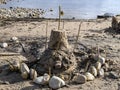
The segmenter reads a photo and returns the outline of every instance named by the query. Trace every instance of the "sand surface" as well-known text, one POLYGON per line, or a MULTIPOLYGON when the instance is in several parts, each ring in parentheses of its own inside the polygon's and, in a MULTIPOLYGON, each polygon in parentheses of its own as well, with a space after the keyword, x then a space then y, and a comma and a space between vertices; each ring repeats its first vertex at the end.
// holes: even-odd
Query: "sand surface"
MULTIPOLYGON (((111 19, 107 20, 93 20, 89 21, 85 20, 82 21, 82 25, 81 27, 80 34, 77 47, 78 49, 82 47, 81 44, 82 44, 88 47, 95 47, 98 45, 100 48, 105 49, 106 47, 106 52, 107 52, 106 56, 113 64, 109 66, 111 67, 113 72, 114 72, 120 77, 120 36, 119 34, 117 35, 113 33, 105 32, 107 30, 111 27, 111 19)), ((1 52, 5 52, 9 51, 14 52, 21 52, 21 49, 20 51, 18 47, 17 50, 16 50, 14 45, 9 42, 10 38, 14 36, 18 37, 23 43, 26 47, 26 49, 29 41, 29 44, 36 41, 37 42, 39 43, 39 48, 41 52, 42 53, 45 49, 46 26, 47 21, 48 23, 48 42, 51 30, 57 30, 58 26, 58 22, 55 20, 44 20, 42 21, 5 21, 0 22, 0 43, 3 42, 8 42, 9 44, 10 45, 6 48, 5 49, 1 48, 0 49, 1 52)), ((7 81, 10 83, 6 84, 0 84, 0 90, 49 90, 49 88, 47 87, 41 88, 40 85, 35 85, 37 84, 32 83, 32 80, 23 80, 19 73, 15 72, 9 73, 4 72, 6 73, 0 75, 0 81, 7 81)), ((107 73, 108 74, 111 72, 106 72, 106 77, 102 78, 97 78, 93 81, 87 82, 84 84, 77 84, 73 85, 73 84, 68 88, 65 87, 60 89, 60 90, 120 90, 120 84, 119 86, 120 81, 120 78, 117 79, 115 79, 107 77, 107 73)), ((63 24, 63 22, 61 22, 61 30, 65 30, 67 33, 69 44, 73 47, 75 42, 78 31, 79 25, 81 21, 67 20, 65 20, 63 24)), ((16 60, 35 60, 34 55, 29 56, 34 58, 30 58, 23 53, 22 54, 21 56, 0 56, 0 67, 4 66, 5 65, 9 63, 5 62, 5 59, 16 60), (24 59, 22 55, 26 56, 24 57, 24 59)), ((102 55, 105 57, 105 54, 102 55)))

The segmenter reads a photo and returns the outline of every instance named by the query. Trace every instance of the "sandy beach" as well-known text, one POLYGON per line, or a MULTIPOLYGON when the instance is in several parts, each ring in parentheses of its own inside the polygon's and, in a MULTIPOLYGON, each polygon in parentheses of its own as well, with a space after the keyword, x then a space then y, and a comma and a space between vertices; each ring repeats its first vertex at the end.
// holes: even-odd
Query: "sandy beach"
MULTIPOLYGON (((34 20, 28 21, 30 20, 24 21, 5 21, 1 20, 0 23, 0 43, 5 42, 9 43, 7 48, 0 48, 0 52, 17 52, 22 54, 18 57, 19 56, 1 56, 0 59, 0 82, 5 81, 9 83, 0 84, 0 89, 3 90, 49 90, 49 87, 42 87, 33 83, 32 84, 32 80, 23 80, 19 73, 15 72, 11 72, 7 73, 4 70, 4 65, 8 64, 5 60, 9 58, 12 63, 13 59, 17 60, 30 61, 34 61, 35 59, 35 55, 30 53, 30 47, 32 44, 32 42, 38 43, 39 45, 38 47, 41 54, 45 49, 46 27, 46 23, 48 22, 48 26, 47 33, 48 41, 46 42, 49 42, 49 38, 50 36, 51 30, 57 30, 58 28, 58 21, 56 20, 40 20, 32 21, 34 20), (9 42, 10 38, 12 37, 14 36, 18 37, 20 41, 24 44, 25 48, 28 52, 27 54, 22 51, 18 46, 14 44, 9 42)), ((102 19, 88 20, 62 20, 61 23, 61 27, 60 25, 61 30, 65 30, 67 34, 68 38, 68 41, 71 46, 74 47, 79 27, 80 22, 82 21, 82 23, 78 42, 76 50, 81 50, 82 46, 83 45, 89 48, 99 46, 102 50, 106 50, 106 56, 104 52, 101 55, 107 58, 107 60, 110 60, 109 71, 104 73, 105 74, 104 78, 97 78, 93 81, 86 82, 85 84, 73 84, 68 87, 64 87, 58 90, 106 90, 119 90, 120 88, 120 78, 114 79, 114 77, 120 77, 120 35, 118 34, 111 33, 109 32, 111 25, 111 18, 106 20, 102 19), (114 73, 113 77, 109 77, 109 76, 112 71, 114 73)))

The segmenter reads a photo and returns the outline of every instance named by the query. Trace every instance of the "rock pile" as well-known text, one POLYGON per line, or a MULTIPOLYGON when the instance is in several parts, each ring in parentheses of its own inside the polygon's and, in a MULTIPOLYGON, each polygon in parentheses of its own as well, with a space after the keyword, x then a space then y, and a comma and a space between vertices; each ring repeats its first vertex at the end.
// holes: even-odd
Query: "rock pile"
MULTIPOLYGON (((77 72, 77 74, 75 74, 72 80, 74 82, 80 84, 78 83, 82 84, 86 82, 87 81, 91 81, 95 79, 95 78, 104 77, 104 72, 108 70, 108 64, 105 59, 105 58, 101 56, 96 54, 97 55, 93 55, 85 59, 89 60, 87 61, 88 66, 86 65, 87 66, 87 70, 86 71, 84 67, 84 71, 81 73, 77 72)), ((84 62, 85 64, 86 62, 83 61, 83 62, 80 62, 83 63, 84 62)))
POLYGON ((41 9, 36 9, 22 8, 19 7, 15 8, 11 7, 10 9, 5 8, 1 8, 0 11, 1 12, 0 15, 0 19, 9 19, 14 18, 12 19, 19 18, 41 18, 43 14, 44 16, 45 12, 45 11, 41 9))

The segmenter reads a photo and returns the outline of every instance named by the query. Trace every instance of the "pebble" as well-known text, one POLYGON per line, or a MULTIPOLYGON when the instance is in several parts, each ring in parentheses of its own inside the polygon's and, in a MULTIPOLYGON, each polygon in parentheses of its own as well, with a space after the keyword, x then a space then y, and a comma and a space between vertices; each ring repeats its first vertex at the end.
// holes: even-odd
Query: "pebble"
POLYGON ((98 61, 102 64, 106 63, 105 62, 105 58, 99 55, 100 56, 96 55, 94 56, 94 60, 98 61))
POLYGON ((18 38, 16 37, 12 37, 11 40, 14 41, 18 41, 18 38))
POLYGON ((37 84, 45 85, 48 84, 50 77, 48 74, 44 74, 43 76, 37 77, 38 78, 34 79, 33 83, 34 82, 37 84))
POLYGON ((52 77, 49 82, 49 87, 53 89, 57 89, 62 87, 65 86, 65 82, 60 78, 56 76, 52 76, 52 77))
POLYGON ((0 79, 0 84, 4 84, 8 85, 11 84, 7 81, 1 81, 0 79))
POLYGON ((37 78, 37 74, 36 70, 32 69, 30 69, 30 79, 34 80, 35 79, 37 78))
POLYGON ((105 58, 101 56, 99 56, 99 62, 103 65, 105 62, 105 58))
POLYGON ((3 49, 4 48, 8 47, 8 45, 5 41, 4 43, 0 43, 0 45, 3 49))
POLYGON ((93 66, 91 66, 89 72, 95 76, 97 76, 97 69, 93 66))
POLYGON ((95 78, 91 73, 87 72, 86 71, 85 76, 86 76, 88 81, 93 81, 95 78))
POLYGON ((118 79, 120 76, 118 75, 117 74, 117 73, 112 71, 112 72, 109 73, 109 78, 116 79, 118 79))
POLYGON ((87 81, 87 77, 85 75, 79 74, 75 76, 74 75, 73 82, 80 84, 82 84, 86 82, 87 81))
POLYGON ((30 72, 30 70, 28 66, 24 63, 22 63, 20 67, 20 69, 21 73, 26 72, 29 74, 30 72))
POLYGON ((108 63, 105 63, 103 67, 104 71, 108 71, 109 67, 108 63))
POLYGON ((102 65, 101 64, 99 61, 95 63, 95 68, 98 70, 100 70, 102 65))
POLYGON ((28 74, 27 72, 22 72, 21 75, 23 79, 27 79, 29 75, 28 74))
POLYGON ((104 77, 104 69, 100 68, 102 69, 98 70, 98 76, 100 77, 104 77))
POLYGON ((20 62, 18 61, 14 61, 11 66, 11 64, 10 63, 9 67, 11 71, 15 71, 20 70, 20 62))
POLYGON ((18 61, 14 61, 13 64, 14 67, 18 70, 20 70, 20 62, 18 61))

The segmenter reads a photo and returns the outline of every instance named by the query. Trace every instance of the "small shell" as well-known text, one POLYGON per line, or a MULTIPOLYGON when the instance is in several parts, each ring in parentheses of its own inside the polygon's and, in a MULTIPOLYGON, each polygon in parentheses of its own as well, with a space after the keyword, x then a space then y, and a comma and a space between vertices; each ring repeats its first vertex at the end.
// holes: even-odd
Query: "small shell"
POLYGON ((87 81, 87 77, 84 75, 79 74, 75 76, 74 75, 73 82, 80 84, 82 84, 86 82, 87 81))
POLYGON ((86 76, 88 81, 91 81, 95 79, 95 78, 91 73, 87 72, 86 71, 85 76, 86 76))
POLYGON ((29 74, 30 71, 28 66, 24 63, 22 63, 20 67, 20 69, 21 73, 26 72, 29 74))
POLYGON ((23 79, 27 79, 29 75, 28 74, 27 72, 22 72, 21 76, 22 76, 23 79))
POLYGON ((30 69, 30 77, 32 80, 36 78, 37 78, 37 74, 36 70, 32 69, 30 69))
POLYGON ((101 64, 99 61, 95 63, 95 68, 98 70, 100 70, 102 65, 101 64))
POLYGON ((93 66, 91 66, 89 72, 95 76, 97 76, 97 69, 93 66))
POLYGON ((102 69, 98 70, 98 75, 99 77, 103 77, 104 75, 104 69, 100 68, 102 69))

